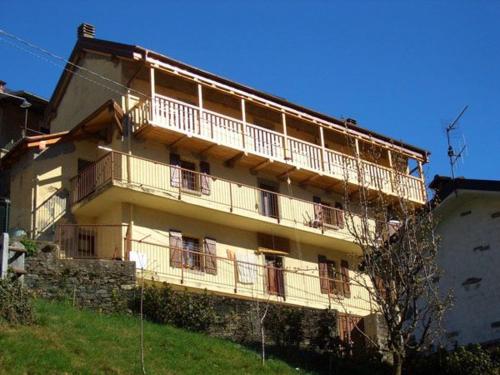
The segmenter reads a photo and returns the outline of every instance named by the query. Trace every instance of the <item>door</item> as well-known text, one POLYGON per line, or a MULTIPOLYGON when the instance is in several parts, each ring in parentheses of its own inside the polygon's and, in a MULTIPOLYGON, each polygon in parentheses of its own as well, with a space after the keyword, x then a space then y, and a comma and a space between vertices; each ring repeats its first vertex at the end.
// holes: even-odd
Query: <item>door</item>
POLYGON ((278 189, 274 186, 270 184, 263 183, 259 183, 260 193, 260 214, 266 216, 275 218, 279 219, 278 197, 277 193, 278 189))
POLYGON ((182 188, 186 190, 194 191, 198 190, 197 187, 198 186, 197 181, 196 167, 194 163, 181 160, 181 166, 182 170, 181 173, 181 178, 182 188))
POLYGON ((267 256, 265 257, 267 276, 267 290, 269 294, 279 296, 285 298, 284 281, 283 261, 282 257, 276 256, 267 256))

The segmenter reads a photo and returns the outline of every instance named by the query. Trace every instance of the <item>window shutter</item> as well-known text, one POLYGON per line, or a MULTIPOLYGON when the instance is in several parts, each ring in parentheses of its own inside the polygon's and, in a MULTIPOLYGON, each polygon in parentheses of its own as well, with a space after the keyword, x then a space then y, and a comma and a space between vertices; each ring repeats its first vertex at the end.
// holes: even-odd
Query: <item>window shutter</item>
POLYGON ((205 238, 204 243, 204 248, 205 268, 205 272, 209 273, 210 274, 217 274, 217 268, 216 245, 216 241, 213 239, 209 238, 205 238))
POLYGON ((344 228, 344 213, 342 204, 338 202, 336 202, 335 205, 336 210, 335 211, 336 219, 336 223, 339 228, 344 228))
POLYGON ((328 269, 328 265, 326 257, 321 255, 318 255, 319 276, 320 280, 320 285, 321 293, 328 294, 329 290, 328 269))
POLYGON ((351 294, 350 289, 349 266, 348 262, 345 260, 341 260, 340 264, 341 268, 341 272, 342 286, 343 294, 346 298, 350 298, 351 294))
POLYGON ((210 193, 210 167, 209 163, 204 161, 200 161, 201 182, 201 193, 207 195, 211 194, 210 193))
POLYGON ((177 231, 170 231, 169 241, 170 259, 170 267, 182 268, 182 254, 183 250, 182 243, 182 233, 177 231))
POLYGON ((181 160, 179 155, 174 153, 170 153, 170 165, 171 163, 170 172, 170 183, 172 187, 179 187, 180 185, 180 176, 181 172, 180 167, 181 160))
POLYGON ((319 226, 319 224, 323 222, 323 211, 321 203, 321 198, 316 196, 313 196, 314 208, 314 217, 315 221, 314 226, 319 226))

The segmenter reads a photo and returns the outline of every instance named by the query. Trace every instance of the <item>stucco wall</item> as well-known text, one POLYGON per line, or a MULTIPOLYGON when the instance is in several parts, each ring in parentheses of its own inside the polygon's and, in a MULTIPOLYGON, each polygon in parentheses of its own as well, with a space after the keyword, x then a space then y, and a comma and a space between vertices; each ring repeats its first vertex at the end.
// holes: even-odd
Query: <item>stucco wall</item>
MULTIPOLYGON (((50 128, 52 133, 70 130, 107 100, 113 99, 119 103, 121 102, 120 87, 112 84, 96 77, 80 69, 77 75, 73 75, 65 91, 62 99, 57 108, 56 115, 50 123, 50 128), (112 87, 112 91, 102 87, 101 85, 112 87), (98 81, 99 85, 90 81, 98 81), (82 75, 89 79, 82 78, 82 75)), ((112 61, 110 56, 105 56, 87 52, 84 58, 80 60, 79 65, 85 68, 102 75, 111 80, 122 82, 122 77, 119 60, 112 61)))
POLYGON ((439 263, 444 273, 439 282, 439 286, 443 292, 453 290, 454 304, 445 317, 445 327, 450 341, 460 344, 487 342, 500 339, 500 271, 500 217, 491 217, 495 212, 500 213, 500 194, 485 193, 473 194, 460 191, 458 197, 450 196, 438 214, 442 221, 438 228, 438 233, 441 238, 440 250, 438 258, 439 263))

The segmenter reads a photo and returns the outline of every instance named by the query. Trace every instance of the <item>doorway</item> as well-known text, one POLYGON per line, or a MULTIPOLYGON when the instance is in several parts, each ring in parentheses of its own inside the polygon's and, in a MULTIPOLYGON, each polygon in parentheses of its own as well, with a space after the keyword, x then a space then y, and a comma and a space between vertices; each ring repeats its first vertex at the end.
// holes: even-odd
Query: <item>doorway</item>
POLYGON ((260 197, 259 212, 261 215, 279 219, 278 194, 278 187, 269 183, 260 182, 259 185, 260 193, 260 197))
POLYGON ((269 294, 274 295, 285 298, 284 282, 283 259, 281 256, 267 255, 265 257, 266 272, 267 280, 267 290, 269 294))

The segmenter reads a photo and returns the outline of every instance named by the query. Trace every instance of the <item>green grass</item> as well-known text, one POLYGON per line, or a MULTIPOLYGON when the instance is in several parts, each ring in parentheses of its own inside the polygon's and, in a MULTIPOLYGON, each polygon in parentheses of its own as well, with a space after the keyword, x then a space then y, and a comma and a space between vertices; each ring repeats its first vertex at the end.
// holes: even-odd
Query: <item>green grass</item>
MULTIPOLYGON (((37 324, 32 326, 20 326, 14 327, 0 326, 0 374, 141 374, 139 322, 138 318, 124 315, 106 315, 84 310, 77 310, 63 303, 54 303, 40 300, 36 302, 37 324)), ((297 374, 304 373, 280 361, 270 359, 263 368, 258 354, 231 342, 163 325, 145 322, 144 326, 145 340, 145 362, 147 374, 297 374)))

